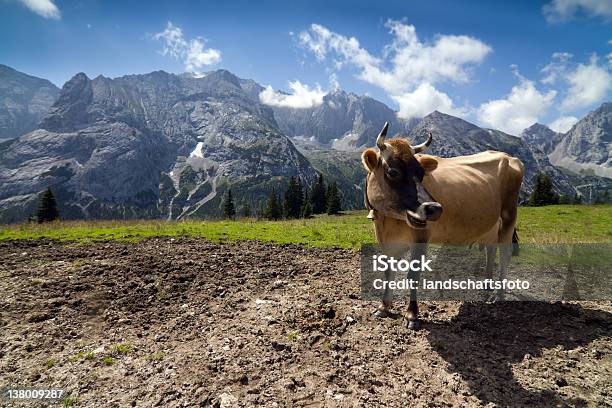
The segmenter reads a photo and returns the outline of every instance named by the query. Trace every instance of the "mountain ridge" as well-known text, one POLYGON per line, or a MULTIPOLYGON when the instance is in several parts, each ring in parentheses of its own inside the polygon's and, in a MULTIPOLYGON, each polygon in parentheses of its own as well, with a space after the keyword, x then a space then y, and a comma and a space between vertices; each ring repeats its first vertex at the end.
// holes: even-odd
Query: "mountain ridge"
POLYGON ((17 137, 34 129, 53 103, 59 94, 60 90, 48 80, 23 73, 0 63, 0 141, 17 137))
POLYGON ((320 106, 301 110, 266 106, 258 97, 264 88, 254 80, 240 78, 226 70, 212 71, 197 77, 190 74, 174 74, 159 70, 144 74, 134 74, 111 78, 99 75, 92 79, 83 73, 76 74, 64 85, 55 102, 40 120, 38 128, 19 137, 0 143, 0 223, 24 220, 34 210, 38 193, 51 184, 56 190, 65 218, 178 218, 217 215, 224 192, 231 188, 238 206, 247 204, 258 209, 272 188, 281 189, 288 177, 298 176, 307 184, 321 171, 329 181, 338 181, 346 208, 360 208, 364 175, 359 158, 360 149, 374 146, 376 136, 385 121, 391 122, 391 134, 400 134, 418 143, 432 130, 435 139, 430 152, 445 157, 470 154, 489 149, 505 151, 520 158, 526 165, 526 175, 520 198, 524 201, 532 188, 535 175, 541 171, 550 175, 557 191, 571 197, 575 192, 567 176, 552 165, 546 153, 557 146, 550 142, 551 129, 536 123, 518 137, 496 130, 483 128, 459 118, 435 111, 423 118, 410 121, 398 120, 395 112, 378 100, 339 90, 328 93, 320 106))
POLYGON ((224 191, 234 187, 236 200, 262 200, 272 186, 280 186, 286 178, 297 175, 306 181, 314 180, 316 173, 304 157, 278 129, 271 110, 265 105, 254 103, 242 89, 238 78, 225 71, 214 72, 201 78, 191 78, 157 71, 149 74, 131 75, 111 79, 99 76, 92 80, 80 72, 65 84, 57 101, 43 120, 39 129, 23 135, 0 148, 0 219, 9 222, 25 218, 34 209, 37 192, 51 184, 56 189, 66 218, 110 218, 203 216, 216 214, 224 191))
POLYGON ((593 175, 612 178, 612 102, 605 102, 598 108, 590 112, 576 123, 561 139, 549 155, 551 162, 558 166, 563 167, 580 174, 593 175))

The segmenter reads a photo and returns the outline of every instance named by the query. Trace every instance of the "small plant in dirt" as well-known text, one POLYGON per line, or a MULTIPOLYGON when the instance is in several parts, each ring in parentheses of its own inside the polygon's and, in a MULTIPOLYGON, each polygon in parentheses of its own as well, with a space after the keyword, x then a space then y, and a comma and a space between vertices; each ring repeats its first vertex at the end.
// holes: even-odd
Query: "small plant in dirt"
POLYGON ((85 356, 85 352, 78 352, 78 353, 68 357, 68 361, 72 363, 76 362, 83 359, 85 356))
POLYGON ((288 340, 293 341, 294 341, 298 340, 299 336, 299 332, 297 331, 292 331, 294 332, 289 332, 287 335, 288 340))
POLYGON ((163 301, 169 299, 169 294, 162 290, 159 290, 157 293, 156 297, 158 301, 163 301))
POLYGON ((50 359, 45 362, 45 366, 50 369, 56 365, 58 361, 55 359, 50 359))
POLYGON ((95 356, 94 352, 89 352, 87 353, 86 353, 84 357, 86 360, 90 360, 90 361, 94 360, 95 356))
POLYGON ((75 406, 78 402, 78 398, 75 396, 67 396, 63 401, 63 406, 66 407, 70 407, 75 406))
POLYGON ((132 350, 132 346, 128 344, 124 344, 120 343, 115 345, 111 348, 111 352, 117 354, 127 354, 132 350))
POLYGON ((77 268, 79 268, 85 265, 85 261, 81 259, 76 259, 78 260, 73 261, 73 266, 77 268))
POLYGON ((102 361, 105 365, 109 366, 113 365, 116 361, 116 359, 112 357, 108 356, 102 359, 102 361))
POLYGON ((157 352, 146 356, 145 359, 147 361, 162 361, 165 356, 165 353, 161 352, 157 352))
POLYGON ((39 278, 32 278, 31 281, 32 284, 35 285, 40 285, 46 282, 44 281, 46 280, 39 278))

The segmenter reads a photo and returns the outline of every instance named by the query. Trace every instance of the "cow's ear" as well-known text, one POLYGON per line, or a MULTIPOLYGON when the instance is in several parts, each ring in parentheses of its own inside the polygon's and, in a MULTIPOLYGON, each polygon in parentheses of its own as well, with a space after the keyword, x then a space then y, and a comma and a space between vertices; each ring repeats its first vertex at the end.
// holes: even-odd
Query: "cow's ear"
POLYGON ((423 155, 419 157, 417 157, 417 158, 421 166, 424 170, 426 174, 428 174, 432 172, 436 169, 438 165, 438 161, 434 157, 427 155, 423 155))
POLYGON ((365 168, 368 172, 374 171, 378 163, 378 155, 377 153, 374 149, 370 148, 366 150, 365 150, 362 155, 362 162, 365 168))

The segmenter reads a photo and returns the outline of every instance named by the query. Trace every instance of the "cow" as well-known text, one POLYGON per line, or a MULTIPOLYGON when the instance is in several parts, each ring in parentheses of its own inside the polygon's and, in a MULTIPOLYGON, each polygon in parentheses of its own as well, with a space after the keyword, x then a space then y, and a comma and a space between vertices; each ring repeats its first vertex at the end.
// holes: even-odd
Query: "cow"
MULTIPOLYGON (((368 218, 373 220, 376 239, 380 246, 398 253, 390 255, 402 256, 410 247, 412 260, 425 254, 427 243, 466 245, 477 244, 485 248, 486 258, 485 274, 491 279, 498 245, 500 249, 500 279, 504 278, 513 248, 518 241, 515 229, 519 191, 524 176, 524 165, 520 160, 505 153, 491 150, 471 155, 445 158, 422 154, 433 142, 433 136, 430 131, 426 142, 412 146, 407 139, 397 138, 386 141, 387 122, 376 139, 377 150, 369 148, 362 153, 362 162, 367 172, 365 190, 365 204, 369 211, 368 218)), ((416 290, 411 290, 408 312, 408 327, 415 330, 419 325, 416 290)), ((386 286, 381 304, 373 314, 377 317, 388 317, 392 306, 392 291, 386 286)), ((418 274, 410 272, 408 278, 418 280, 418 274)), ((390 280, 389 272, 385 279, 390 280)))

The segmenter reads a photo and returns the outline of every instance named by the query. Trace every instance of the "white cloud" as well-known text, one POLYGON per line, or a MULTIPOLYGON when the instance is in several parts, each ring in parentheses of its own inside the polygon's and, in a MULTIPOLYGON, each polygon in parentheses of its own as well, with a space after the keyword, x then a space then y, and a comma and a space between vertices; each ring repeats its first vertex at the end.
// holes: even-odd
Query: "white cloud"
POLYGON ((543 83, 547 85, 551 85, 564 76, 568 64, 573 55, 569 53, 565 52, 555 52, 552 56, 553 61, 545 66, 541 71, 545 76, 541 81, 543 83))
POLYGON ((578 122, 578 118, 571 116, 562 116, 557 119, 548 125, 550 129, 556 132, 565 133, 570 130, 573 125, 578 122))
POLYGON ((61 15, 59 10, 55 4, 53 0, 18 0, 32 11, 36 13, 45 18, 60 19, 61 15))
POLYGON ((554 23, 566 21, 573 19, 579 14, 583 14, 594 17, 601 17, 605 20, 608 21, 612 20, 612 2, 608 0, 554 0, 543 7, 543 12, 548 22, 554 23))
POLYGON ((330 74, 329 79, 329 85, 331 90, 338 90, 341 88, 340 84, 338 80, 337 74, 334 72, 330 74))
POLYGON ((485 103, 480 106, 477 112, 478 119, 485 124, 510 134, 516 135, 529 126, 538 121, 538 119, 552 104, 557 93, 553 90, 545 93, 539 91, 535 86, 534 82, 527 79, 516 73, 519 83, 512 88, 510 94, 504 98, 490 101, 485 103))
POLYGON ((186 71, 198 74, 198 70, 208 65, 212 65, 221 61, 221 51, 213 48, 205 48, 205 40, 201 38, 190 39, 190 40, 185 39, 181 28, 168 21, 166 29, 162 32, 156 34, 152 37, 157 40, 162 40, 165 44, 162 50, 162 55, 168 55, 176 59, 180 59, 184 62, 186 71))
POLYGON ((390 20, 385 24, 393 38, 384 48, 381 56, 375 56, 364 48, 355 37, 348 37, 334 32, 319 24, 312 24, 309 29, 300 33, 298 37, 300 44, 313 54, 321 62, 331 60, 333 70, 339 70, 345 67, 357 68, 357 78, 383 89, 399 106, 399 116, 410 117, 427 114, 436 109, 457 114, 461 111, 454 107, 451 98, 446 94, 437 90, 434 85, 439 82, 467 83, 470 79, 470 69, 484 60, 491 50, 488 45, 473 37, 462 35, 438 35, 430 42, 424 42, 419 39, 414 26, 398 21, 390 20))
POLYGON ((292 91, 292 94, 287 94, 276 91, 269 85, 258 95, 261 102, 267 105, 280 107, 299 108, 310 108, 322 104, 323 98, 326 94, 318 84, 313 90, 307 85, 296 80, 291 82, 288 84, 292 91))
POLYGON ((299 38, 300 43, 315 55, 318 60, 323 61, 328 57, 335 58, 335 68, 339 69, 346 65, 351 65, 359 69, 358 77, 367 82, 380 87, 391 94, 398 95, 425 82, 432 84, 441 81, 464 83, 469 80, 469 67, 482 61, 491 52, 491 48, 479 40, 469 36, 445 35, 438 35, 431 44, 421 42, 417 36, 415 27, 398 21, 390 20, 386 23, 394 40, 384 48, 382 58, 375 57, 362 47, 356 38, 344 36, 331 31, 325 27, 317 24, 312 24, 309 30, 300 33, 299 38), (391 65, 388 70, 382 67, 391 65))
POLYGON ((438 90, 428 83, 422 83, 412 92, 407 92, 400 95, 392 96, 399 106, 398 117, 405 119, 409 119, 415 117, 422 117, 436 110, 444 113, 461 116, 465 115, 468 111, 454 107, 452 100, 448 95, 438 90))
POLYGON ((189 42, 189 48, 185 58, 185 62, 187 71, 194 72, 207 65, 212 65, 219 62, 221 59, 221 53, 219 50, 210 48, 206 49, 202 40, 198 39, 194 39, 189 42))
POLYGON ((575 69, 566 73, 565 79, 570 85, 566 95, 561 104, 562 111, 570 111, 574 109, 584 108, 589 106, 604 99, 609 91, 612 90, 612 76, 609 70, 605 67, 599 65, 597 58, 594 54, 587 65, 583 64, 579 64, 575 69))

